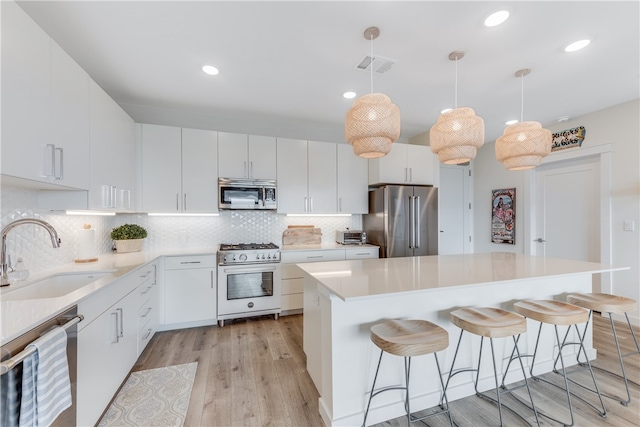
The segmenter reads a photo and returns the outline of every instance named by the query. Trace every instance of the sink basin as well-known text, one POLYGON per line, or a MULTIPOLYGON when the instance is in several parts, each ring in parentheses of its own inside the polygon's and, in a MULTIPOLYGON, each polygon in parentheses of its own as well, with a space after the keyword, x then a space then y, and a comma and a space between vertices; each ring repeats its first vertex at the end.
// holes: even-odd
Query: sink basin
POLYGON ((12 300, 39 299, 62 297, 83 287, 103 277, 112 273, 114 271, 98 271, 94 272, 88 272, 59 274, 51 276, 14 290, 7 290, 0 295, 0 299, 7 301, 12 300))

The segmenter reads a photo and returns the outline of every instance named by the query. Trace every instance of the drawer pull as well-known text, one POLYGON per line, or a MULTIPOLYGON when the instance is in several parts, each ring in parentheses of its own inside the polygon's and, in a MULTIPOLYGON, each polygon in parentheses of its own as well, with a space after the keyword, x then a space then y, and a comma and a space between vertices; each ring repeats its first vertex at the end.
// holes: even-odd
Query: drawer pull
POLYGON ((151 334, 152 333, 152 329, 148 329, 148 330, 144 337, 143 336, 143 340, 147 340, 151 334))
POLYGON ((148 307, 145 313, 142 315, 140 316, 143 318, 147 317, 150 312, 152 311, 152 307, 148 307))
POLYGON ((144 292, 141 292, 141 295, 146 295, 151 289, 152 285, 149 285, 144 292))
POLYGON ((180 262, 180 264, 199 264, 202 262, 200 261, 184 261, 180 262))
POLYGON ((323 255, 319 255, 317 256, 308 256, 305 258, 310 259, 321 259, 325 257, 323 255))

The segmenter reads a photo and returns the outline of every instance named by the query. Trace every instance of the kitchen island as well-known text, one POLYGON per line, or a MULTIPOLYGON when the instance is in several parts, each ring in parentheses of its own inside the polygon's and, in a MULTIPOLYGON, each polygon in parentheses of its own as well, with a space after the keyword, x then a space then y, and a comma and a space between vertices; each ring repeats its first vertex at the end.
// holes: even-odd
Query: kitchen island
MULTIPOLYGON (((512 311, 514 302, 523 299, 555 299, 564 301, 567 293, 592 291, 592 275, 626 269, 601 264, 563 259, 556 259, 509 253, 478 254, 411 257, 297 264, 305 272, 304 295, 304 329, 303 344, 307 359, 307 369, 320 394, 319 411, 326 425, 361 425, 380 350, 369 341, 369 330, 372 325, 386 319, 425 319, 448 329, 450 337, 450 347, 438 355, 443 371, 449 371, 459 331, 449 320, 449 313, 457 308, 467 306, 493 306, 512 311)), ((440 387, 432 357, 416 357, 412 363, 411 403, 413 411, 435 406, 440 400, 440 387)), ((372 424, 404 415, 403 394, 399 391, 382 394, 373 400, 367 422, 372 424)), ((378 386, 401 384, 403 376, 403 358, 386 356, 380 369, 378 386)), ((454 376, 447 391, 450 401, 474 394, 472 374, 468 373, 454 376)), ((465 333, 456 367, 471 366, 477 358, 480 339, 465 333)), ((551 371, 553 357, 552 328, 547 336, 543 331, 535 372, 551 371)), ((520 340, 520 352, 533 353, 537 325, 529 320, 527 335, 520 340)), ((490 358, 484 357, 479 390, 494 388, 490 358)), ((502 369, 512 350, 509 340, 496 340, 498 369, 502 369)), ((507 383, 522 380, 519 368, 512 364, 507 383)), ((584 342, 590 358, 595 358, 590 329, 584 342)), ((566 364, 575 364, 575 357, 566 357, 566 364)))

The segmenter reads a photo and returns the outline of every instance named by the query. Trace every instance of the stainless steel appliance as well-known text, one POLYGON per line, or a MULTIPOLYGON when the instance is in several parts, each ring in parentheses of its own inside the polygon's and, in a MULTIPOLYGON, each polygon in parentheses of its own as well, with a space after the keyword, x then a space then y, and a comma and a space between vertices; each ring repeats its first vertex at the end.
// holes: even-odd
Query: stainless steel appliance
POLYGON ((438 254, 438 195, 437 188, 429 186, 417 186, 387 185, 369 191, 369 213, 363 216, 363 229, 367 232, 367 242, 380 246, 380 257, 384 258, 410 256, 433 255, 438 254))
POLYGON ((71 426, 76 425, 76 395, 77 373, 77 323, 85 318, 77 313, 77 306, 74 306, 61 314, 2 346, 1 352, 2 362, 0 369, 2 386, 2 392, 0 406, 2 410, 3 426, 4 421, 8 392, 7 387, 13 382, 8 380, 7 374, 10 370, 19 369, 23 360, 33 353, 33 347, 25 348, 32 342, 49 331, 56 325, 65 328, 67 335, 67 356, 72 398, 72 405, 61 413, 53 422, 51 426, 71 426))
POLYGON ((273 243, 261 244, 253 243, 249 244, 221 244, 218 253, 218 323, 222 328, 225 320, 252 316, 273 314, 275 319, 278 319, 281 309, 281 285, 280 252, 279 247, 273 243))
POLYGON ((276 188, 276 180, 257 180, 243 179, 219 178, 219 209, 223 209, 252 210, 256 209, 263 210, 273 210, 277 209, 276 188))
POLYGON ((361 245, 367 243, 367 236, 365 231, 359 230, 336 230, 336 242, 340 244, 347 245, 361 245))

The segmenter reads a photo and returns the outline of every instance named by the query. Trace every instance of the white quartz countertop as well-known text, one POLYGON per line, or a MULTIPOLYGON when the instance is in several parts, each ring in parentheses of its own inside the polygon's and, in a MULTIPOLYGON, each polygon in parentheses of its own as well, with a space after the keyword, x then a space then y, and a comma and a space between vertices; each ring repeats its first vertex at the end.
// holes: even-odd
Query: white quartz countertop
POLYGON ((445 255, 339 261, 297 264, 301 269, 315 278, 330 292, 344 300, 389 296, 395 294, 409 292, 426 292, 454 286, 475 286, 501 281, 524 281, 528 279, 587 273, 599 273, 629 269, 627 267, 615 267, 603 264, 565 259, 549 258, 502 252, 458 255, 445 255))
POLYGON ((0 324, 1 344, 3 345, 40 324, 54 317, 112 283, 116 280, 146 264, 162 256, 199 255, 205 255, 216 254, 218 248, 201 248, 188 250, 147 251, 117 254, 100 254, 98 261, 89 263, 69 263, 37 274, 33 274, 26 280, 22 282, 16 282, 5 288, 0 288, 0 324), (57 274, 74 273, 105 272, 109 273, 75 291, 61 297, 14 300, 2 298, 12 292, 38 281, 57 274))

